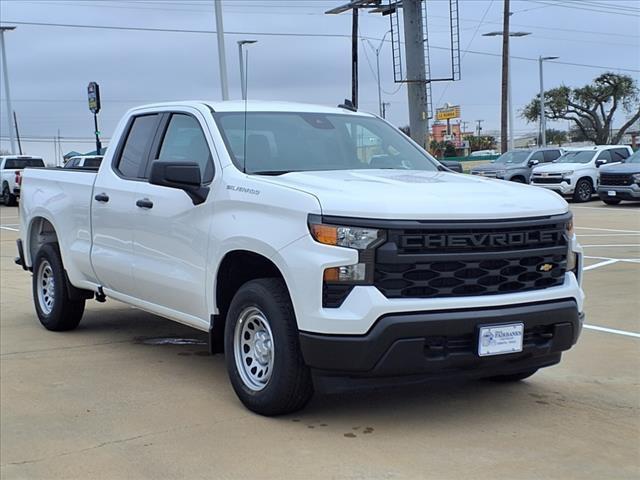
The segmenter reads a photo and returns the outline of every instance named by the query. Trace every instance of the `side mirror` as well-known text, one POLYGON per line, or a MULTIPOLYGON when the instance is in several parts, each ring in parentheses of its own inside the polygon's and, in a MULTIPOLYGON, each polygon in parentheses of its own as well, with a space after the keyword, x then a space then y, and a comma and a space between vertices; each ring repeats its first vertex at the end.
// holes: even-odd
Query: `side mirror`
POLYGON ((153 161, 149 178, 150 184, 183 190, 192 200, 195 206, 202 203, 206 200, 210 188, 201 185, 201 174, 199 165, 194 162, 153 161))
POLYGON ((538 165, 540 163, 539 160, 531 159, 533 160, 529 160, 528 165, 530 167, 532 167, 538 165))
POLYGON ((607 160, 603 159, 598 159, 595 164, 596 168, 598 168, 603 165, 607 163, 607 160))

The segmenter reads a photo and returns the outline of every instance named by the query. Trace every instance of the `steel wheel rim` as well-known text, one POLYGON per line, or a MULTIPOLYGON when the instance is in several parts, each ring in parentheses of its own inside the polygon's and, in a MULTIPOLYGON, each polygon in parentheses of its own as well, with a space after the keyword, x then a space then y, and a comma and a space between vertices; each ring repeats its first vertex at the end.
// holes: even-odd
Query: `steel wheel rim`
POLYGON ((268 383, 273 371, 274 355, 274 346, 273 335, 267 318, 259 308, 252 306, 244 309, 239 315, 234 332, 234 356, 237 370, 245 386, 254 391, 259 391, 265 388, 268 383))
POLYGON ((55 281, 52 267, 47 260, 43 260, 38 269, 37 276, 37 290, 39 306, 43 313, 47 315, 50 314, 53 309, 55 298, 55 281))

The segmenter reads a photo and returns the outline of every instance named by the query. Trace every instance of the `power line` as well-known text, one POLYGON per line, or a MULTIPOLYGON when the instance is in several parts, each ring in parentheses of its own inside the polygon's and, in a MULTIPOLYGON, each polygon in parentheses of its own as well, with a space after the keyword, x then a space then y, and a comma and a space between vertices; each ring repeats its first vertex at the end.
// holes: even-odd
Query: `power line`
MULTIPOLYGON (((20 21, 2 20, 2 23, 20 25, 40 26, 70 28, 100 29, 107 30, 132 31, 155 32, 181 33, 204 34, 215 34, 215 30, 176 29, 145 27, 132 27, 99 25, 54 23, 42 22, 28 22, 20 21)), ((319 33, 301 33, 269 32, 226 31, 225 34, 236 35, 273 36, 323 38, 346 38, 351 39, 351 35, 341 34, 319 33)), ((573 62, 557 61, 553 61, 549 63, 579 67, 631 72, 638 73, 640 69, 635 69, 587 64, 573 62)), ((465 49, 462 53, 467 53, 487 56, 500 57, 501 54, 465 49)), ((537 58, 524 57, 518 56, 511 56, 512 59, 537 62, 537 58)), ((431 45, 430 48, 449 51, 451 47, 435 46, 431 45)), ((380 38, 372 37, 360 37, 380 41, 380 38)), ((385 40, 385 42, 390 42, 390 40, 385 40)))
MULTIPOLYGON (((583 2, 577 4, 570 2, 574 4, 552 3, 546 2, 539 0, 530 0, 534 3, 544 5, 576 10, 593 12, 621 16, 627 16, 640 17, 640 15, 635 15, 629 11, 621 12, 613 11, 609 9, 606 10, 593 8, 589 8, 583 5, 583 2)), ((640 12, 637 10, 632 10, 635 12, 640 12)))

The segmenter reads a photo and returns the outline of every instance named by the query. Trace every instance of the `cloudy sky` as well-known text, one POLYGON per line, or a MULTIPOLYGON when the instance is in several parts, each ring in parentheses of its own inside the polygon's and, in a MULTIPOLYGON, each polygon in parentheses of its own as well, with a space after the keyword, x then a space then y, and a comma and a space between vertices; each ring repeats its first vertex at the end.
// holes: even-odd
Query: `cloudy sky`
MULTIPOLYGON (((60 133, 63 150, 91 151, 93 126, 86 99, 86 85, 96 80, 101 86, 103 108, 100 114, 101 132, 107 142, 118 120, 129 107, 151 102, 186 99, 220 99, 220 91, 213 1, 187 1, 3 0, 0 4, 0 19, 3 25, 18 25, 16 30, 5 34, 13 109, 17 114, 26 152, 54 159, 53 137, 60 133), (130 28, 179 30, 174 32, 135 30, 130 28), (81 28, 77 26, 103 26, 120 28, 81 28), (55 25, 31 25, 18 22, 49 24, 55 25)), ((249 98, 285 100, 335 105, 350 95, 350 15, 325 15, 323 11, 346 2, 329 0, 223 0, 226 49, 231 98, 240 98, 237 41, 245 38, 259 41, 250 47, 249 98)), ((532 34, 512 41, 513 69, 513 101, 518 110, 539 91, 537 56, 560 56, 559 60, 545 63, 545 87, 583 85, 605 70, 618 71, 640 79, 640 3, 636 0, 546 0, 512 1, 512 29, 532 34)), ((471 125, 482 118, 484 132, 499 129, 501 44, 499 37, 485 37, 481 34, 501 29, 502 0, 460 0, 462 67, 462 81, 434 84, 433 92, 434 104, 461 104, 463 120, 471 125)), ((429 28, 433 75, 447 75, 448 1, 429 0, 429 28)), ((383 100, 390 103, 388 118, 397 125, 408 124, 406 88, 393 82, 391 43, 384 43, 380 52, 383 100)), ((364 40, 360 44, 360 108, 377 112, 377 92, 374 71, 376 54, 364 40)), ((360 13, 360 34, 376 47, 389 27, 389 19, 378 14, 360 13)), ((3 89, 0 126, 0 149, 9 149, 3 89)), ((536 126, 517 117, 515 125, 516 134, 535 131, 536 126)), ((617 124, 623 123, 624 115, 618 115, 617 124)), ((547 125, 565 129, 567 125, 547 125)))

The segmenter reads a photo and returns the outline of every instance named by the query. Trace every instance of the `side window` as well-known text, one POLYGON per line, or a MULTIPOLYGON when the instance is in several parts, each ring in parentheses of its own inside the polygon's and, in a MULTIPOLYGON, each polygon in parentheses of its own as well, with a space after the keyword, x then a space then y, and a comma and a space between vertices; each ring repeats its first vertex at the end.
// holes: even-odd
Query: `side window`
POLYGON ((541 163, 544 162, 544 156, 542 151, 537 151, 539 152, 535 152, 529 159, 530 160, 537 160, 541 163))
POLYGON ((79 159, 75 158, 71 158, 73 159, 70 159, 67 165, 67 168, 73 168, 77 167, 79 163, 79 159))
POLYGON ((154 136, 158 117, 156 114, 135 117, 129 130, 127 138, 121 152, 116 169, 124 176, 130 178, 139 178, 141 174, 141 169, 145 163, 148 150, 154 136))
POLYGON ((629 154, 628 150, 624 148, 618 148, 611 150, 611 156, 613 161, 623 161, 627 158, 628 158, 629 154))
POLYGON ((198 121, 192 116, 184 114, 173 114, 168 124, 164 138, 161 145, 157 159, 162 161, 183 162, 196 162, 200 167, 203 183, 208 183, 212 181, 214 172, 213 166, 213 162, 210 150, 203 132, 198 121))
POLYGON ((551 162, 555 160, 560 157, 561 154, 559 150, 547 150, 543 152, 544 158, 544 162, 551 162))
POLYGON ((604 160, 608 161, 608 162, 612 160, 611 155, 609 150, 605 150, 601 152, 597 158, 597 160, 604 160))

